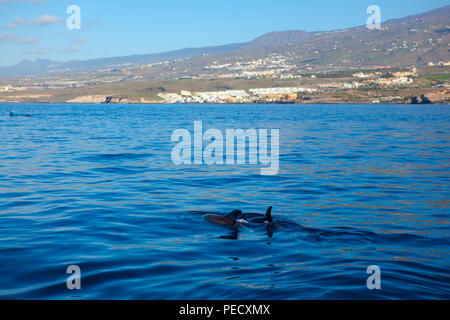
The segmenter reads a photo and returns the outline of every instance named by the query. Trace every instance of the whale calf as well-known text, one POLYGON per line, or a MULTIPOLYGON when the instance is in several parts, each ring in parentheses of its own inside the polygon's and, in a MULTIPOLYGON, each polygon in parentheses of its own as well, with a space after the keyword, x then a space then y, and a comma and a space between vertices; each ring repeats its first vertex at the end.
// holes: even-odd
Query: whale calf
POLYGON ((206 214, 204 218, 208 221, 212 223, 217 224, 233 227, 236 226, 238 218, 242 213, 242 211, 240 210, 233 210, 232 212, 225 216, 217 214, 206 214))

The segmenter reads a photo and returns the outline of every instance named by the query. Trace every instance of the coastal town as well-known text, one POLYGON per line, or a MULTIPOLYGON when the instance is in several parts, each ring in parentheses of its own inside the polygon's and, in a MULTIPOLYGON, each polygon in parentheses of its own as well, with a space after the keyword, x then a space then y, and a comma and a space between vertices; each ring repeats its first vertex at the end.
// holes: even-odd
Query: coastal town
POLYGON ((254 103, 260 101, 270 102, 283 101, 285 102, 290 101, 294 101, 300 98, 302 93, 313 93, 318 91, 317 89, 303 88, 254 88, 256 89, 242 90, 230 90, 211 92, 191 92, 183 90, 179 93, 160 93, 159 96, 163 99, 165 103, 254 103))
MULTIPOLYGON (((164 92, 157 94, 166 103, 234 103, 293 102, 306 99, 310 96, 321 92, 347 90, 364 89, 377 88, 375 87, 388 88, 406 86, 414 84, 414 78, 417 77, 417 69, 413 68, 409 71, 405 71, 389 73, 387 77, 385 73, 379 72, 359 72, 352 75, 353 81, 320 83, 313 87, 284 87, 262 88, 251 88, 247 90, 230 90, 203 92, 193 92, 185 90, 178 92, 164 92)), ((317 78, 317 76, 311 75, 311 78, 317 78)), ((303 78, 299 74, 296 78, 303 78)), ((377 99, 372 102, 376 103, 377 99)))

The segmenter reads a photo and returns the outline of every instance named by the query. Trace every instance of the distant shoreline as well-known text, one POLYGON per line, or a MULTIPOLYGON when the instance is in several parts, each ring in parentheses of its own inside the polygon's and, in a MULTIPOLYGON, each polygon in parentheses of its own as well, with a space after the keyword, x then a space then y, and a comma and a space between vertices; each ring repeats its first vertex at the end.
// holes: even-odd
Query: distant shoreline
POLYGON ((119 105, 162 105, 173 106, 196 105, 201 106, 203 105, 208 106, 215 105, 213 106, 224 105, 244 105, 248 106, 267 105, 275 105, 279 106, 286 105, 420 105, 424 106, 435 105, 450 105, 450 103, 438 102, 430 104, 417 104, 396 102, 384 103, 357 102, 324 102, 302 103, 176 103, 172 104, 166 103, 142 103, 138 102, 122 103, 94 103, 82 102, 78 103, 68 102, 0 102, 0 105, 13 104, 17 105, 22 104, 46 104, 51 105, 55 104, 74 105, 112 105, 110 106, 119 105))

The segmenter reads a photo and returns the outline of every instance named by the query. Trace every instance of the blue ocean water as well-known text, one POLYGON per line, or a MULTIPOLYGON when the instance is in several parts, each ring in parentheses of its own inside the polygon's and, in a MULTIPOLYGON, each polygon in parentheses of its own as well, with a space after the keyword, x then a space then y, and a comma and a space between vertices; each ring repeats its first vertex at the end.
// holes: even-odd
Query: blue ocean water
POLYGON ((418 106, 400 105, 101 105, 32 104, 0 104, 0 299, 450 299, 450 209, 450 109, 448 105, 418 106), (251 128, 280 128, 280 173, 273 176, 260 176, 260 167, 249 165, 221 166, 194 165, 177 167, 171 162, 171 133, 176 129, 193 130, 193 122, 202 119, 204 129, 251 128), (239 227, 238 232, 208 223, 197 211, 229 212, 234 209, 262 213, 272 205, 274 217, 298 223, 305 229, 280 229, 270 236, 264 228, 239 227), (66 268, 77 264, 81 269, 81 290, 68 291, 66 268), (368 290, 366 283, 370 264, 381 268, 381 290, 368 290), (11 110, 19 115, 10 118, 11 110))

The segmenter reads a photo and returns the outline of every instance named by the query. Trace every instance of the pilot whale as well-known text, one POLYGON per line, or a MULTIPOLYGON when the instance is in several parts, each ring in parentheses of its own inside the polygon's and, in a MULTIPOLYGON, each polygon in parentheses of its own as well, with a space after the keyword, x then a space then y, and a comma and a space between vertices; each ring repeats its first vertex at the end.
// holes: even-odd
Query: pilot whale
POLYGON ((240 210, 233 210, 232 212, 225 216, 217 214, 206 214, 204 218, 208 221, 212 223, 217 224, 233 227, 236 226, 238 218, 242 213, 242 211, 240 210))
POLYGON ((272 211, 273 207, 271 205, 266 211, 265 215, 257 213, 244 213, 238 217, 247 223, 246 224, 249 226, 266 225, 268 228, 275 229, 282 227, 302 227, 294 222, 289 221, 285 220, 274 220, 272 216, 272 211))
POLYGON ((265 215, 258 214, 252 213, 244 214, 245 216, 246 217, 242 216, 240 217, 245 220, 249 223, 255 224, 259 223, 261 224, 265 223, 268 224, 273 223, 272 212, 272 206, 270 206, 267 210, 265 214, 265 215))

